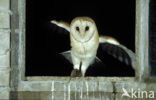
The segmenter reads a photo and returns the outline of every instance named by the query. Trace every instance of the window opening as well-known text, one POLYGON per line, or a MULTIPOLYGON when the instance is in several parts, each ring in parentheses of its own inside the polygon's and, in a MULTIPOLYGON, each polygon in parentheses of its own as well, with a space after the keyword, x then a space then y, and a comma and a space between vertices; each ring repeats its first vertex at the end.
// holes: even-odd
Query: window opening
POLYGON ((152 76, 156 76, 156 66, 155 68, 156 64, 156 55, 155 57, 156 53, 156 44, 155 46, 156 42, 155 39, 156 41, 156 26, 155 28, 156 24, 156 11, 155 13, 156 9, 156 1, 154 0, 150 0, 150 4, 149 9, 150 7, 149 12, 149 57, 150 55, 149 59, 151 68, 150 74, 151 73, 152 76))
MULTIPOLYGON (((122 44, 134 52, 135 48, 134 47, 135 37, 134 39, 135 33, 135 0, 107 1, 99 2, 95 3, 90 1, 90 2, 77 3, 68 1, 48 0, 44 3, 42 0, 34 1, 30 0, 26 0, 26 76, 69 76, 73 68, 71 63, 58 53, 66 51, 70 49, 70 45, 69 34, 66 30, 58 28, 59 27, 49 22, 52 20, 60 20, 64 21, 69 22, 74 18, 80 16, 87 16, 92 18, 95 22, 97 26, 99 34, 104 35, 110 36, 115 38, 122 44)), ((131 66, 128 66, 124 63, 122 63, 118 60, 106 53, 98 52, 98 55, 104 55, 100 58, 103 62, 103 64, 94 64, 88 68, 87 73, 86 71, 86 76, 134 76, 135 73, 131 66)))

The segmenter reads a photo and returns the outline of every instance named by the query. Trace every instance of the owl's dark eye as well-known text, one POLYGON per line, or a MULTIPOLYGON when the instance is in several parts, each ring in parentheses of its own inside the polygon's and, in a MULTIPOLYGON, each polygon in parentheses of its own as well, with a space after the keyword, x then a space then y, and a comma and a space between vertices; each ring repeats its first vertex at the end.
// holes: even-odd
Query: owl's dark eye
POLYGON ((88 31, 89 30, 89 26, 86 26, 85 29, 85 31, 88 31))
POLYGON ((77 25, 76 30, 79 31, 79 27, 77 25))

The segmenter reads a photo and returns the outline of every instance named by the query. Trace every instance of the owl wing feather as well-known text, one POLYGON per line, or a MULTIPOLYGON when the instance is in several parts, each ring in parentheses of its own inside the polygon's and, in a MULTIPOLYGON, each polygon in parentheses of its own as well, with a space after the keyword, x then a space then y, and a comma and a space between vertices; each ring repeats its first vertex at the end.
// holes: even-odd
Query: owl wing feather
POLYGON ((62 28, 63 28, 69 32, 70 32, 70 25, 68 23, 61 21, 52 20, 51 23, 52 23, 62 28))
POLYGON ((110 55, 111 55, 115 58, 116 58, 120 61, 126 63, 128 65, 130 65, 134 68, 135 55, 134 52, 133 52, 129 49, 123 45, 121 44, 115 39, 111 37, 107 36, 100 36, 99 39, 100 44, 102 49, 102 51, 106 52, 110 55))

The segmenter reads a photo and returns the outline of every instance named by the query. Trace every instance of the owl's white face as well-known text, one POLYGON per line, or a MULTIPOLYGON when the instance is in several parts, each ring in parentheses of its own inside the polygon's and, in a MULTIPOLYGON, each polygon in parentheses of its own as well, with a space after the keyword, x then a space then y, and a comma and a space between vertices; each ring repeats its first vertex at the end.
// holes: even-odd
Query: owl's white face
POLYGON ((74 19, 73 20, 70 26, 70 32, 73 38, 77 41, 82 42, 86 42, 90 40, 97 31, 95 23, 92 19, 83 17, 79 17, 74 19))

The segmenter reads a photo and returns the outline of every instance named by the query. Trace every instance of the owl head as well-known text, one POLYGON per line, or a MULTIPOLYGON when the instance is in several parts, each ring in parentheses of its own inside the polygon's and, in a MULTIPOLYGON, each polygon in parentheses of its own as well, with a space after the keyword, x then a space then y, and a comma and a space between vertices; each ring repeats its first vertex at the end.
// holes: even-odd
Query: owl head
POLYGON ((86 42, 90 40, 94 35, 95 34, 99 33, 97 31, 97 30, 95 22, 90 18, 88 17, 77 17, 73 19, 70 25, 70 33, 74 39, 80 42, 86 42))

